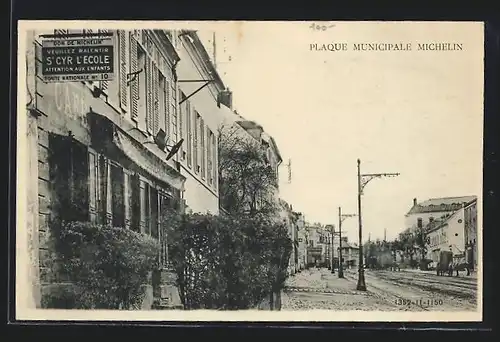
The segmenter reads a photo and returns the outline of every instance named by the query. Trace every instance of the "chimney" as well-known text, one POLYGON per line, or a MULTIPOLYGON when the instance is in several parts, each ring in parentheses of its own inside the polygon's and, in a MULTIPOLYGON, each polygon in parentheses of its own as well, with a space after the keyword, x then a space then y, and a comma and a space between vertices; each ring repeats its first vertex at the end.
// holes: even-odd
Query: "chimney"
POLYGON ((414 198, 413 201, 413 206, 416 206, 417 204, 417 198, 414 198))

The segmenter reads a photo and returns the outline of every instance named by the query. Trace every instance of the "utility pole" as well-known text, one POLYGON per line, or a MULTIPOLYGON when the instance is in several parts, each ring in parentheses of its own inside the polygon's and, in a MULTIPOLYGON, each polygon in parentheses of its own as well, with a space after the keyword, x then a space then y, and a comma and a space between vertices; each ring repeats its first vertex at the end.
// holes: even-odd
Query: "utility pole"
POLYGON ((334 267, 334 241, 335 231, 335 227, 333 224, 331 227, 331 263, 331 273, 334 274, 335 274, 334 267))
POLYGON ((342 257, 342 222, 347 218, 357 216, 354 214, 342 214, 342 210, 340 206, 338 209, 339 219, 339 266, 338 277, 340 278, 344 278, 343 270, 342 257))
POLYGON ((364 274, 363 258, 362 231, 362 222, 361 203, 361 199, 363 192, 364 187, 368 184, 368 182, 375 178, 389 177, 393 177, 401 175, 398 173, 387 173, 365 174, 361 174, 360 167, 361 162, 360 159, 357 159, 357 167, 358 189, 358 216, 359 232, 358 236, 359 240, 359 266, 358 275, 357 290, 362 291, 366 291, 366 286, 364 274))

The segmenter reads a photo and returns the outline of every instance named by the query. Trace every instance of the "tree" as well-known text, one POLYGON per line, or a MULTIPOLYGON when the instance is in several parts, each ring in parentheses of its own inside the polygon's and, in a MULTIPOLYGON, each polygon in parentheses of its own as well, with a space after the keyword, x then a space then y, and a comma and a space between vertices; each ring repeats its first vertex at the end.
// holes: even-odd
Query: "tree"
POLYGON ((410 263, 414 262, 413 261, 413 255, 414 257, 416 251, 415 246, 415 240, 414 236, 411 232, 407 231, 399 234, 399 239, 404 254, 410 259, 410 263))
POLYGON ((415 232, 414 237, 414 242, 418 250, 420 251, 422 260, 426 259, 427 249, 428 243, 429 245, 429 240, 428 235, 424 228, 420 228, 415 232))
POLYGON ((219 141, 218 145, 219 155, 219 196, 222 207, 232 214, 247 214, 254 215, 260 213, 273 213, 278 209, 274 194, 277 184, 276 174, 267 160, 265 151, 261 144, 237 126, 226 127, 222 125, 219 130, 219 141))
POLYGON ((221 216, 190 214, 181 215, 171 212, 169 222, 165 228, 169 238, 169 256, 178 277, 178 282, 181 299, 186 309, 246 309, 254 307, 266 297, 274 304, 273 294, 278 292, 283 288, 289 259, 292 252, 292 244, 285 226, 272 220, 263 214, 252 216, 227 215, 221 216))

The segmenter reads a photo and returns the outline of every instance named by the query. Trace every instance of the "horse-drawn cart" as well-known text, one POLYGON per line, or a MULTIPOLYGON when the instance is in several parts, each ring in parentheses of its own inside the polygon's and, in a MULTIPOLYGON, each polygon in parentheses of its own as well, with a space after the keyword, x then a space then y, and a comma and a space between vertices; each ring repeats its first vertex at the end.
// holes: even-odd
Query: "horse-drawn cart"
POLYGON ((464 253, 455 255, 450 251, 441 251, 439 256, 439 260, 437 264, 436 270, 438 276, 442 276, 446 274, 449 276, 453 276, 453 271, 456 271, 456 276, 459 276, 459 271, 466 271, 466 275, 469 276, 470 274, 470 265, 466 262, 464 253))

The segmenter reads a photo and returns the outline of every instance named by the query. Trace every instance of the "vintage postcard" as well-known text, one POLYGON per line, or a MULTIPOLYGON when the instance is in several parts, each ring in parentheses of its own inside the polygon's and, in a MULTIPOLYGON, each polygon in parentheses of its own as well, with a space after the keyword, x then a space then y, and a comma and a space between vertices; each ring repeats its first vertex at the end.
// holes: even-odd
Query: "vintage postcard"
POLYGON ((484 25, 477 22, 264 22, 19 21, 18 67, 16 318, 22 320, 278 321, 482 321, 482 209, 484 25))

